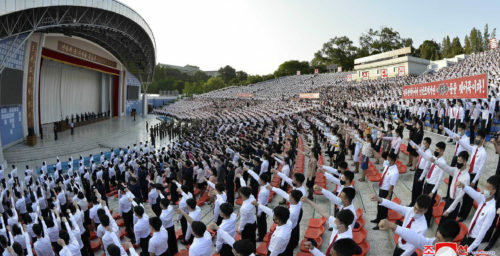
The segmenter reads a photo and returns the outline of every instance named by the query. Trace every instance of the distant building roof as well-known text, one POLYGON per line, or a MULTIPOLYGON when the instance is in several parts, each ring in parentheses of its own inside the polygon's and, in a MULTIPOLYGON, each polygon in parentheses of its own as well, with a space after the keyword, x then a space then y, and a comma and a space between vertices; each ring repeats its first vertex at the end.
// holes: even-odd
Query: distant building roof
POLYGON ((190 65, 180 66, 176 65, 166 64, 159 63, 159 65, 167 67, 178 70, 183 73, 190 74, 188 75, 192 75, 197 72, 195 71, 199 71, 203 72, 209 76, 216 76, 218 75, 218 71, 206 71, 200 70, 200 68, 196 66, 190 65))

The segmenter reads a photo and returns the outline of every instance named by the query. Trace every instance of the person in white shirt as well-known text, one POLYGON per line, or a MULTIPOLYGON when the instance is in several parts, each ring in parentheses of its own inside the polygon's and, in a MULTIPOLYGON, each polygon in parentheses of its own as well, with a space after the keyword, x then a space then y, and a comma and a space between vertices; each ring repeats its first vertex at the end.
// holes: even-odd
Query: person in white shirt
MULTIPOLYGON (((460 145, 459 140, 461 140, 463 144, 464 143, 468 143, 469 142, 469 138, 465 133, 465 131, 466 127, 464 123, 461 123, 457 125, 458 128, 456 133, 446 128, 444 128, 445 131, 448 136, 456 141, 456 144, 454 150, 454 155, 451 162, 451 167, 455 167, 457 162, 457 158, 460 152, 464 151, 465 149, 460 145)), ((446 198, 448 198, 450 195, 451 182, 449 182, 448 185, 446 198)), ((452 180, 453 176, 451 175, 450 175, 448 180, 452 180)))
MULTIPOLYGON (((69 224, 66 218, 64 217, 63 216, 62 221, 66 226, 66 230, 62 229, 59 233, 59 239, 57 242, 62 248, 60 252, 59 251, 59 255, 67 255, 74 256, 72 255, 80 256, 82 255, 80 249, 81 249, 77 239, 76 239, 72 229, 71 229, 69 224)), ((77 231, 79 234, 79 227, 77 226, 72 228, 77 231)))
MULTIPOLYGON (((432 199, 432 205, 434 205, 436 193, 443 179, 444 172, 434 162, 429 169, 424 170, 419 178, 419 182, 425 181, 423 189, 423 194, 429 195, 432 199)), ((434 157, 435 159, 443 164, 447 164, 443 156, 446 148, 446 144, 442 141, 438 142, 435 147, 434 156, 429 155, 429 154, 424 152, 421 148, 412 141, 410 141, 410 145, 416 149, 420 156, 429 161, 434 157)), ((425 214, 428 225, 429 225, 432 217, 433 208, 431 207, 425 214)))
POLYGON ((168 249, 168 243, 165 243, 165 241, 168 241, 168 234, 166 230, 162 226, 162 221, 157 217, 150 217, 149 220, 149 224, 153 233, 152 237, 149 241, 148 250, 150 256, 165 256, 169 255, 168 249))
MULTIPOLYGON (((160 201, 160 205, 162 209, 161 213, 159 217, 162 223, 162 227, 167 231, 168 235, 168 246, 170 254, 170 255, 174 255, 178 252, 177 241, 173 219, 175 211, 173 206, 169 204, 171 203, 170 202, 167 198, 163 197, 160 201)), ((164 196, 160 192, 160 197, 164 196)))
MULTIPOLYGON (((180 208, 176 210, 178 214, 182 214, 184 217, 188 216, 195 221, 200 221, 201 219, 201 208, 196 205, 196 200, 192 198, 190 198, 186 201, 188 212, 186 212, 180 208)), ((190 223, 188 220, 187 227, 184 241, 180 241, 185 244, 189 244, 191 242, 192 238, 192 228, 190 223)))
POLYGON ((325 210, 310 200, 303 196, 302 201, 312 206, 315 211, 319 214, 327 219, 329 226, 332 230, 328 244, 328 248, 325 255, 330 255, 331 250, 333 245, 336 241, 341 239, 348 238, 352 239, 353 236, 351 227, 354 221, 354 214, 350 210, 346 209, 342 210, 337 213, 336 217, 327 214, 325 210))
POLYGON ((486 187, 483 190, 483 194, 475 190, 475 189, 460 182, 456 186, 463 189, 466 193, 478 203, 478 207, 469 225, 467 236, 462 241, 461 245, 468 245, 468 253, 470 253, 477 250, 488 230, 489 230, 495 219, 496 209, 496 197, 500 187, 500 176, 492 176, 487 179, 486 187))
MULTIPOLYGON (((424 170, 426 170, 430 167, 431 163, 421 156, 419 156, 417 160, 417 163, 415 172, 413 180, 412 191, 412 198, 410 203, 408 206, 412 207, 416 204, 416 199, 422 194, 423 186, 423 182, 419 182, 419 178, 424 170)), ((430 137, 426 137, 422 140, 422 144, 424 152, 430 155, 432 153, 430 149, 430 144, 431 146, 432 141, 430 137)))
MULTIPOLYGON (((487 155, 486 149, 484 148, 484 144, 486 137, 486 133, 484 129, 479 131, 477 135, 475 140, 474 145, 469 144, 468 141, 462 142, 464 141, 459 140, 460 145, 467 151, 468 151, 471 157, 469 164, 470 186, 475 189, 477 189, 478 182, 481 175, 486 165, 487 155)), ((458 215, 460 220, 465 220, 468 216, 473 204, 472 198, 467 194, 463 198, 463 202, 458 215)))
MULTIPOLYGON (((220 207, 220 215, 223 219, 220 225, 218 225, 218 230, 224 230, 228 234, 235 238, 236 234, 236 228, 237 216, 233 212, 233 206, 228 203, 223 203, 220 207)), ((232 251, 231 244, 225 243, 222 237, 217 232, 216 247, 216 252, 222 255, 231 255, 232 251)))
MULTIPOLYGON (((397 182, 399 177, 399 173, 398 169, 396 165, 397 155, 394 153, 389 153, 387 158, 389 165, 385 167, 382 173, 379 183, 379 197, 391 200, 393 193, 394 188, 397 182)), ((387 208, 380 205, 377 205, 377 215, 376 219, 370 221, 373 223, 377 223, 381 220, 387 218, 388 210, 387 208)), ((378 226, 376 226, 372 229, 378 230, 378 226)))
POLYGON ((459 223, 453 220, 449 220, 444 223, 438 227, 437 232, 435 237, 431 238, 427 238, 423 235, 417 233, 411 229, 399 226, 397 224, 393 223, 386 219, 383 219, 379 224, 380 230, 391 230, 401 238, 407 241, 407 243, 412 244, 415 248, 423 250, 425 249, 425 246, 432 246, 436 244, 436 243, 451 242, 459 235, 460 231, 460 227, 459 223))
POLYGON ((150 238, 150 229, 148 220, 149 218, 147 214, 145 213, 145 209, 140 205, 138 205, 134 207, 134 235, 136 240, 136 244, 141 246, 142 251, 141 255, 145 255, 145 254, 148 250, 148 246, 150 238))
POLYGON ((181 214, 185 217, 191 228, 194 238, 192 243, 189 249, 189 256, 211 256, 212 252, 212 238, 210 233, 206 229, 205 224, 200 221, 196 221, 189 215, 185 212, 177 208, 177 213, 181 214))
POLYGON ((315 246, 316 242, 314 240, 310 239, 304 243, 304 246, 309 249, 310 253, 314 256, 337 255, 348 256, 357 255, 361 255, 363 251, 356 243, 353 239, 349 238, 343 238, 337 240, 331 245, 330 255, 324 254, 315 246), (311 242, 314 241, 314 245, 313 242, 311 242))
POLYGON ((33 246, 37 256, 53 256, 55 255, 53 250, 52 247, 47 228, 42 228, 42 224, 38 224, 41 222, 39 222, 33 225, 33 231, 37 237, 37 239, 33 246))
POLYGON ((292 223, 292 233, 291 238, 288 246, 292 248, 286 248, 290 251, 294 251, 292 250, 297 246, 299 242, 300 226, 300 222, 302 218, 302 204, 301 200, 302 196, 304 196, 300 190, 291 190, 290 194, 278 188, 271 187, 271 185, 267 185, 267 188, 286 200, 286 201, 290 203, 289 208, 290 214, 289 219, 292 223))
POLYGON ((136 242, 135 237, 133 231, 133 209, 131 201, 129 199, 134 197, 130 191, 126 188, 122 187, 124 186, 119 185, 119 189, 118 194, 119 194, 118 207, 120 216, 123 218, 127 235, 130 239, 131 243, 135 244, 136 242))
POLYGON ((256 215, 255 208, 251 203, 256 199, 251 193, 251 189, 248 187, 241 187, 239 190, 239 196, 243 199, 242 205, 239 212, 240 218, 239 226, 238 227, 238 231, 241 235, 242 239, 249 239, 252 243, 256 244, 256 215))
POLYGON ((351 211, 352 212, 354 216, 354 220, 352 224, 351 223, 351 228, 354 229, 357 220, 356 211, 356 210, 353 204, 353 201, 355 197, 356 192, 354 188, 350 187, 345 187, 342 191, 339 196, 334 195, 333 193, 317 185, 314 185, 314 189, 315 191, 319 191, 333 203, 339 208, 339 211, 346 209, 351 211))
POLYGON ((445 205, 444 209, 443 214, 440 220, 440 223, 449 219, 455 220, 458 214, 460 208, 460 204, 465 193, 465 191, 457 186, 458 182, 466 185, 470 185, 470 177, 467 171, 467 163, 469 155, 467 151, 463 151, 458 154, 457 160, 456 167, 451 167, 444 163, 437 161, 433 157, 429 160, 434 163, 442 170, 447 173, 452 177, 449 183, 451 184, 450 195, 449 197, 445 199, 445 205))
POLYGON ((269 242, 268 249, 268 255, 273 256, 277 256, 281 254, 288 255, 292 255, 292 251, 286 251, 291 249, 291 247, 287 245, 289 244, 292 230, 292 222, 289 220, 290 212, 288 208, 281 206, 277 206, 272 210, 266 206, 260 205, 256 200, 251 203, 256 206, 269 216, 273 216, 273 220, 275 224, 277 224, 275 231, 273 232, 269 242))
MULTIPOLYGON (((208 228, 217 231, 217 235, 221 237, 221 239, 224 243, 226 245, 230 246, 232 249, 232 253, 236 256, 254 256, 255 246, 248 239, 244 239, 237 241, 235 241, 234 236, 232 236, 227 232, 219 227, 214 223, 213 222, 206 227, 208 228)), ((224 254, 219 254, 222 255, 224 254)))
MULTIPOLYGON (((402 227, 410 229, 414 231, 418 234, 425 235, 427 231, 427 223, 424 215, 428 208, 432 207, 431 202, 431 198, 425 194, 419 196, 416 201, 416 204, 412 207, 408 207, 399 205, 389 200, 378 197, 375 195, 371 195, 371 200, 377 202, 381 205, 385 207, 393 210, 404 216, 402 227)), ((413 254, 416 249, 413 245, 408 243, 403 239, 399 239, 395 249, 393 255, 399 256, 401 255, 405 256, 409 256, 413 254)))
POLYGON ((215 184, 210 181, 206 179, 203 180, 208 184, 208 185, 214 189, 216 196, 214 208, 213 214, 214 212, 214 223, 215 221, 218 226, 222 222, 222 218, 220 214, 219 215, 220 209, 220 205, 227 202, 227 197, 225 192, 225 188, 226 189, 224 184, 220 183, 215 184))
MULTIPOLYGON (((270 181, 270 176, 268 172, 259 176, 252 170, 247 168, 246 167, 244 171, 248 173, 253 179, 259 182, 260 186, 257 199, 260 204, 267 206, 269 199, 270 191, 267 187, 270 181)), ((258 233, 257 242, 262 242, 266 234, 267 230, 267 218, 265 214, 262 214, 262 211, 258 210, 257 213, 257 227, 258 233)), ((237 177, 240 181, 240 185, 243 187, 247 186, 242 176, 238 174, 237 177)))

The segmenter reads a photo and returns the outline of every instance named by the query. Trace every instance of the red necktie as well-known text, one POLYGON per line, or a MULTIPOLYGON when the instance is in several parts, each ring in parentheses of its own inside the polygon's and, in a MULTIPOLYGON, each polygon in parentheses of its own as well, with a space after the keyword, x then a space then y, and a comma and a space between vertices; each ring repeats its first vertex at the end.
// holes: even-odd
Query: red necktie
POLYGON ((477 220, 480 215, 482 210, 486 204, 486 202, 483 202, 483 203, 480 209, 479 210, 479 211, 473 221, 474 222, 471 222, 470 228, 468 233, 469 235, 472 231, 475 225, 477 220))
POLYGON ((429 172, 427 176, 428 180, 430 178, 435 167, 435 162, 431 167, 429 172))
MULTIPOLYGON (((411 228, 412 221, 413 223, 415 219, 413 218, 412 218, 409 223, 408 223, 406 227, 407 229, 411 228)), ((403 238, 402 240, 402 244, 406 244, 406 242, 403 238)))
POLYGON ((455 157, 457 154, 457 152, 459 147, 459 143, 457 140, 456 144, 456 148, 454 154, 455 157))
POLYGON ((459 111, 460 113, 459 109, 458 109, 456 117, 456 119, 459 119, 459 111))
POLYGON ((458 174, 456 179, 454 183, 453 194, 452 192, 453 198, 454 200, 455 196, 455 195, 457 183, 458 179, 460 176, 462 172, 460 170, 459 174, 458 174))
POLYGON ((387 166, 379 182, 379 187, 382 185, 383 181, 388 170, 389 166, 387 166))
POLYGON ((325 255, 330 255, 330 252, 333 246, 333 245, 335 242, 337 238, 338 234, 336 234, 328 248, 325 255))
POLYGON ((469 174, 470 172, 471 174, 474 168, 474 166, 476 155, 478 151, 479 147, 477 147, 474 155, 470 164, 469 174))

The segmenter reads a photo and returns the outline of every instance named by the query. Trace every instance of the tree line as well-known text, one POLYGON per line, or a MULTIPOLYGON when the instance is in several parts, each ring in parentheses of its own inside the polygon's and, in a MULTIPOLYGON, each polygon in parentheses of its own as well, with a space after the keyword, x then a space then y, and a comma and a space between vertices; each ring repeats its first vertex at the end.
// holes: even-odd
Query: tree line
POLYGON ((232 67, 227 65, 219 69, 217 76, 211 77, 202 71, 198 71, 190 75, 173 68, 160 65, 156 66, 153 82, 149 88, 148 93, 157 93, 162 90, 176 90, 187 95, 199 94, 231 86, 248 85, 284 76, 293 75, 299 70, 303 74, 312 74, 316 68, 321 72, 327 72, 327 65, 336 65, 346 71, 353 70, 355 59, 406 47, 411 47, 411 56, 432 60, 448 58, 461 54, 470 54, 489 50, 489 38, 496 38, 496 27, 490 33, 487 23, 482 30, 474 28, 462 40, 457 36, 452 38, 448 35, 444 37, 441 43, 431 40, 425 40, 416 49, 413 45, 413 39, 402 37, 399 32, 388 26, 384 26, 377 30, 371 28, 360 35, 358 47, 348 36, 335 36, 324 43, 321 49, 314 53, 313 59, 309 61, 290 60, 283 63, 272 74, 262 75, 250 75, 243 71, 237 71, 232 67))

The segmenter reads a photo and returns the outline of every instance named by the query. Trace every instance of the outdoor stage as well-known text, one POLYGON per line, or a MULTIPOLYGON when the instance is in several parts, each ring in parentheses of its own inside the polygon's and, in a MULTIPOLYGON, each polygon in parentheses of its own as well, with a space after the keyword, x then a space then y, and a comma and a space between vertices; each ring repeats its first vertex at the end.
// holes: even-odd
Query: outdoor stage
MULTIPOLYGON (((57 155, 63 163, 68 160, 71 155, 76 160, 81 155, 88 158, 88 154, 99 155, 101 151, 105 152, 113 148, 132 146, 134 143, 139 144, 139 141, 151 140, 146 130, 146 120, 149 124, 149 127, 160 122, 155 115, 149 115, 145 117, 138 116, 135 122, 131 116, 110 118, 109 120, 102 121, 84 126, 75 128, 73 137, 69 130, 58 133, 58 140, 54 141, 54 134, 51 129, 44 133, 44 139, 37 138, 37 144, 33 147, 28 146, 24 141, 20 143, 4 149, 4 157, 8 164, 7 169, 10 169, 10 164, 16 164, 20 170, 24 170, 26 164, 32 168, 36 168, 41 166, 44 159, 49 165, 56 162, 57 155)), ((156 141, 157 147, 164 145, 169 142, 168 138, 161 141, 157 137, 156 141)))

